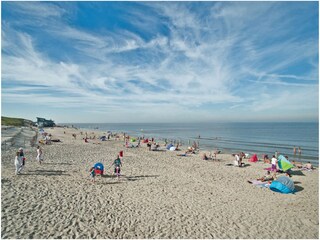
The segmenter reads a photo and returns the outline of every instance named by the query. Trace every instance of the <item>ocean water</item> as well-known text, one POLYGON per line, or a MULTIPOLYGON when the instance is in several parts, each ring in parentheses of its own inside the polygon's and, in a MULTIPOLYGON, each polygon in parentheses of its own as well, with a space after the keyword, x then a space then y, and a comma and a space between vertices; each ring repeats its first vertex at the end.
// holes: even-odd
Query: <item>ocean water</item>
POLYGON ((81 129, 99 129, 100 131, 125 132, 130 135, 136 136, 153 137, 159 140, 167 139, 170 141, 181 141, 185 146, 194 141, 199 142, 201 150, 207 150, 211 151, 218 149, 226 153, 233 153, 241 151, 252 154, 256 152, 260 158, 264 154, 268 154, 271 158, 276 150, 281 154, 288 156, 289 160, 293 160, 305 162, 309 161, 317 165, 319 161, 319 123, 262 123, 257 123, 130 123, 80 124, 74 123, 73 125, 81 129), (298 154, 294 155, 293 150, 294 147, 300 147, 302 151, 301 155, 298 154))

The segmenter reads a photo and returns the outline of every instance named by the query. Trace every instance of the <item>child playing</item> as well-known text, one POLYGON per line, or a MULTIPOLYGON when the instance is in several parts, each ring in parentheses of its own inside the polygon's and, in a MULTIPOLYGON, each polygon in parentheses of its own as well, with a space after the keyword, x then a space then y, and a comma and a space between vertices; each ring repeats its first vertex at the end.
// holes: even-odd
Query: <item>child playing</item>
POLYGON ((40 147, 41 146, 37 146, 37 155, 36 160, 41 164, 43 160, 43 156, 42 155, 43 153, 40 147))
POLYGON ((96 176, 95 172, 95 168, 93 166, 90 170, 90 174, 91 180, 94 184, 95 182, 95 176, 96 176))
POLYGON ((272 163, 271 168, 272 173, 273 171, 273 178, 276 179, 276 175, 277 169, 276 164, 277 166, 277 159, 275 155, 274 154, 271 160, 271 165, 272 163))
POLYGON ((121 161, 119 157, 119 156, 118 154, 117 159, 115 159, 112 165, 116 166, 115 167, 114 170, 114 174, 116 174, 118 178, 120 177, 120 173, 121 171, 120 167, 122 167, 122 165, 121 161))

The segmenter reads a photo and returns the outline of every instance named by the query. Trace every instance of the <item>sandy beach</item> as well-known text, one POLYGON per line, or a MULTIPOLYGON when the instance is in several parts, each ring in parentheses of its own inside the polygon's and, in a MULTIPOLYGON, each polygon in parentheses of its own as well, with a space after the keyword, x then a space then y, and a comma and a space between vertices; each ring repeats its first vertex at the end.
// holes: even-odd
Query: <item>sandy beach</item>
MULTIPOLYGON (((293 169, 293 178, 297 192, 293 194, 282 194, 250 184, 246 181, 263 176, 270 165, 262 162, 250 163, 245 159, 246 167, 240 168, 226 165, 233 162, 234 157, 229 154, 218 154, 219 161, 203 161, 200 154, 183 157, 177 156, 177 151, 149 151, 145 143, 139 148, 125 148, 122 141, 111 140, 107 141, 91 140, 87 144, 83 140, 79 130, 68 128, 45 129, 55 139, 59 139, 63 142, 41 146, 44 153, 44 163, 40 165, 36 160, 36 150, 34 146, 25 145, 26 166, 21 175, 14 175, 14 159, 16 148, 2 149, 1 160, 1 238, 96 238, 100 239, 113 238, 186 238, 209 238, 294 239, 319 239, 319 170, 305 171, 293 169), (111 165, 120 150, 124 151, 122 175, 119 181, 112 175, 113 169, 111 165), (95 183, 90 182, 89 169, 97 162, 103 163, 106 169, 104 177, 97 176, 95 183), (72 137, 73 133, 77 133, 77 140, 72 137)), ((101 136, 103 133, 96 132, 92 135, 101 136)))

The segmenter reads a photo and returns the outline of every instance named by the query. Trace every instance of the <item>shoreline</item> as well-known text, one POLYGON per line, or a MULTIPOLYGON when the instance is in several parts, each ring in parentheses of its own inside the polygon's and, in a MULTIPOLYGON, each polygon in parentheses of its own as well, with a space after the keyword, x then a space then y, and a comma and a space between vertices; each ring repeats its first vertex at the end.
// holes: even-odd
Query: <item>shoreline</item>
POLYGON ((71 238, 92 239, 121 238, 132 239, 157 238, 176 239, 180 238, 223 239, 246 238, 303 239, 308 238, 317 239, 319 235, 319 169, 309 172, 295 169, 292 176, 297 192, 293 194, 280 194, 265 188, 261 188, 247 182, 262 176, 270 165, 262 162, 250 163, 245 160, 246 167, 242 168, 230 166, 234 159, 230 154, 218 154, 219 161, 203 161, 200 154, 193 154, 186 157, 179 157, 175 151, 149 151, 145 143, 139 148, 124 148, 124 141, 111 140, 107 141, 91 140, 87 143, 83 141, 79 130, 58 128, 44 130, 52 134, 52 138, 62 140, 48 145, 42 145, 45 161, 40 165, 36 160, 35 148, 26 149, 26 165, 21 175, 15 176, 13 161, 15 150, 2 151, 1 179, 2 183, 1 201, 2 207, 2 238, 71 238), (111 164, 120 150, 124 151, 120 181, 114 177, 111 164), (99 161, 106 167, 104 177, 98 176, 93 184, 89 177, 89 168, 99 161), (76 140, 72 137, 74 133, 78 134, 76 140))
MULTIPOLYGON (((166 138, 168 141, 168 143, 173 142, 174 146, 178 142, 182 141, 183 146, 191 146, 194 141, 197 143, 200 142, 200 146, 199 150, 206 153, 213 152, 219 149, 222 153, 231 155, 236 153, 243 152, 248 154, 251 156, 257 153, 259 161, 263 161, 263 157, 266 153, 271 160, 273 153, 275 152, 271 153, 264 151, 255 151, 251 149, 247 150, 240 149, 234 150, 231 148, 218 148, 214 146, 210 147, 205 144, 201 144, 201 140, 206 140, 206 138, 186 138, 188 137, 182 138, 174 138, 160 137, 156 135, 158 134, 153 134, 149 132, 147 138, 155 137, 155 139, 163 142, 166 138)), ((318 167, 319 165, 319 158, 310 156, 294 154, 289 153, 284 155, 289 157, 289 160, 292 161, 304 163, 310 162, 314 165, 318 167)), ((100 132, 101 134, 105 132, 105 135, 108 130, 95 129, 78 127, 77 129, 80 131, 89 131, 87 132, 93 131, 100 132)), ((146 135, 142 132, 143 133, 139 134, 138 133, 130 135, 135 138, 142 137, 140 136, 146 135)), ((114 133, 120 134, 127 133, 128 131, 118 130, 114 133)), ((274 149, 282 149, 280 147, 274 149)))

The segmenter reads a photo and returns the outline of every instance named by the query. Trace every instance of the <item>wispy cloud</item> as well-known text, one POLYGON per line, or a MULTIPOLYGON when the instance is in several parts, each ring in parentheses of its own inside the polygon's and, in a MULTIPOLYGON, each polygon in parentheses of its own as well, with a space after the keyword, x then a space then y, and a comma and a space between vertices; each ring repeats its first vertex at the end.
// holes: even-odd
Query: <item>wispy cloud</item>
MULTIPOLYGON (((6 104, 19 103, 20 99, 30 106, 38 104, 51 108, 77 109, 81 111, 112 115, 114 120, 125 121, 123 112, 137 113, 136 121, 148 121, 149 117, 160 120, 183 121, 196 113, 209 120, 217 119, 217 112, 223 112, 226 119, 237 115, 243 110, 266 115, 266 110, 271 113, 281 111, 289 115, 301 109, 318 112, 318 40, 317 29, 308 25, 308 20, 313 21, 317 14, 313 7, 304 3, 287 3, 203 2, 130 3, 131 11, 122 10, 121 23, 114 22, 101 12, 111 6, 107 1, 90 5, 90 11, 100 11, 101 17, 95 21, 106 21, 99 30, 85 27, 75 19, 81 19, 81 12, 76 9, 81 7, 74 3, 11 2, 2 4, 4 11, 2 22, 2 94, 3 110, 7 111, 6 104), (313 12, 297 18, 293 13, 301 7, 313 12), (296 36, 294 29, 302 32, 304 27, 310 28, 305 36, 296 36), (35 26, 40 20, 45 28, 39 29, 35 26), (308 102, 311 107, 306 108, 301 102, 308 102), (298 64, 302 64, 304 68, 297 70, 298 64), (299 25, 300 21, 306 24, 299 25), (123 23, 127 19, 127 25, 123 23)), ((71 121, 62 117, 60 121, 71 121)))

